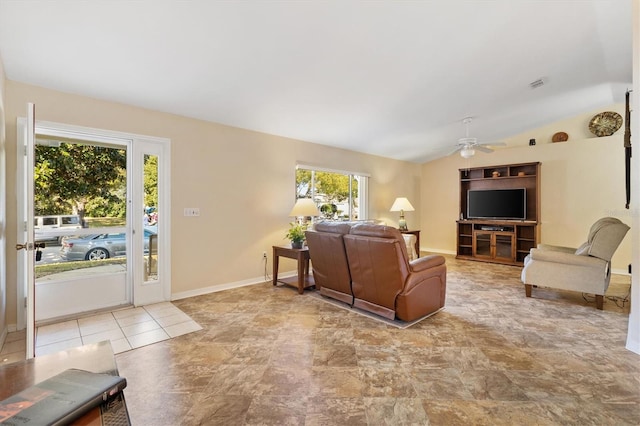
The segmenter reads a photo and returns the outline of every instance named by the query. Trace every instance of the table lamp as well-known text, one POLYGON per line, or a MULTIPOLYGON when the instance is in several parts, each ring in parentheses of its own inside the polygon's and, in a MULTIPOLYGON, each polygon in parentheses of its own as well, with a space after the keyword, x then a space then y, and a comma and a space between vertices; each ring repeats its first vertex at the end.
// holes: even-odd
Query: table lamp
POLYGON ((394 202, 390 210, 391 212, 395 212, 400 211, 400 218, 398 224, 398 228, 402 231, 408 230, 405 218, 404 217, 404 211, 414 211, 414 208, 406 197, 398 197, 394 202))
MULTIPOLYGON (((320 213, 314 201, 310 198, 299 198, 296 202, 289 215, 289 216, 298 218, 303 217, 310 217, 319 216, 320 213)), ((302 224, 302 220, 298 222, 302 224)))

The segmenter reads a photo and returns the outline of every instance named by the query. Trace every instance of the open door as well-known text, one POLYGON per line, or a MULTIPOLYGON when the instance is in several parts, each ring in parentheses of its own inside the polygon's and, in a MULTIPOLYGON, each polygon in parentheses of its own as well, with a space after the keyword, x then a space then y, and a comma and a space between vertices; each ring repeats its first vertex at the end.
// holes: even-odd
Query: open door
POLYGON ((35 248, 33 208, 34 192, 33 177, 34 171, 35 121, 35 105, 30 102, 27 106, 27 120, 24 126, 18 126, 19 131, 18 140, 23 142, 18 146, 18 164, 23 164, 22 168, 18 168, 21 174, 18 178, 25 182, 25 198, 18 203, 18 213, 19 223, 17 235, 17 239, 20 243, 15 246, 18 251, 18 283, 23 283, 23 288, 19 289, 24 296, 25 302, 26 316, 18 316, 18 329, 24 328, 26 320, 26 359, 35 357, 35 248))

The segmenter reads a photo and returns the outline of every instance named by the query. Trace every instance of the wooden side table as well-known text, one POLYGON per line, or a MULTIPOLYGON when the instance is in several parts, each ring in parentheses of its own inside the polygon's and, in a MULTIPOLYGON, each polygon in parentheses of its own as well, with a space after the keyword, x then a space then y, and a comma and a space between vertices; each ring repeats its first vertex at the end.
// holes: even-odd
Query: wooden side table
POLYGON ((416 239, 415 248, 417 256, 420 257, 420 230, 411 230, 401 231, 403 230, 399 231, 403 234, 411 234, 416 236, 416 239))
POLYGON ((309 274, 309 263, 310 257, 308 247, 304 247, 300 249, 295 249, 288 246, 273 246, 273 285, 275 286, 279 282, 290 285, 297 286, 299 294, 303 294, 305 288, 316 286, 313 277, 313 276, 309 274), (289 277, 278 280, 279 257, 284 257, 297 260, 297 277, 289 277))

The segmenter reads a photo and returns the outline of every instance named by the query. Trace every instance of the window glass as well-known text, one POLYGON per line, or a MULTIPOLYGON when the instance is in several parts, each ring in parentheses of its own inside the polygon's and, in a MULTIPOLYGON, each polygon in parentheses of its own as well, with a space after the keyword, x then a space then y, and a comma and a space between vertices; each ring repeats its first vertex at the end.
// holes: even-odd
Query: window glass
POLYGON ((57 225, 57 218, 53 217, 47 217, 43 218, 43 224, 44 226, 48 226, 57 225))
POLYGON ((64 216, 60 219, 62 219, 62 224, 65 225, 79 225, 79 217, 77 216, 64 216))
POLYGON ((310 198, 314 200, 321 214, 320 218, 330 220, 341 220, 346 221, 351 220, 366 219, 367 215, 365 199, 366 195, 366 176, 345 172, 321 170, 301 167, 299 166, 296 171, 296 198, 310 198))

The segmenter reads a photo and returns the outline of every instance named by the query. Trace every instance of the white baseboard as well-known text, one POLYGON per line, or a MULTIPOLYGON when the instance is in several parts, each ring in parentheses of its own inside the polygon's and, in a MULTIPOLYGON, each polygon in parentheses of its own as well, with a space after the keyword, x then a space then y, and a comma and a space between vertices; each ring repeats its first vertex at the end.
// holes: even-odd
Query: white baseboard
MULTIPOLYGON (((183 292, 172 293, 171 300, 178 300, 186 298, 198 296, 221 291, 231 289, 258 284, 265 283, 265 277, 259 277, 240 281, 205 287, 183 292)), ((279 278, 285 278, 297 275, 296 271, 278 274, 279 278)))

